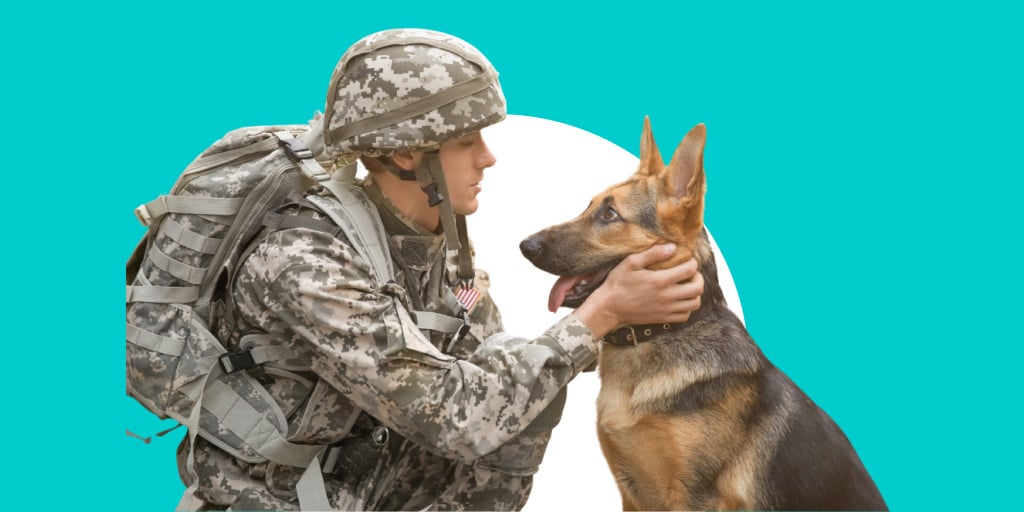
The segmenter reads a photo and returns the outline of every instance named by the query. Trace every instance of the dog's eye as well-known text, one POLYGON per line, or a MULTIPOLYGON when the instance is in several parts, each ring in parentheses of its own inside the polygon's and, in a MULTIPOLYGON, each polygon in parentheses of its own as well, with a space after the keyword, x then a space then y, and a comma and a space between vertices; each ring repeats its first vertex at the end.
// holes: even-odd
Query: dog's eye
POLYGON ((601 216, 602 220, 607 222, 611 222, 619 219, 619 214, 616 210, 609 205, 603 212, 601 216))

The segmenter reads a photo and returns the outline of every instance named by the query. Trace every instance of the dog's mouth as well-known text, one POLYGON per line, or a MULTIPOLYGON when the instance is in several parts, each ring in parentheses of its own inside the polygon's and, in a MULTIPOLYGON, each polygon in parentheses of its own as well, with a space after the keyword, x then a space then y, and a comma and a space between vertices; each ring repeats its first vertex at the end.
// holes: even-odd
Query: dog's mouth
POLYGON ((576 308, 582 304, 590 294, 602 284, 611 270, 619 262, 617 261, 590 273, 571 276, 560 276, 550 291, 548 306, 549 311, 554 312, 560 307, 576 308))

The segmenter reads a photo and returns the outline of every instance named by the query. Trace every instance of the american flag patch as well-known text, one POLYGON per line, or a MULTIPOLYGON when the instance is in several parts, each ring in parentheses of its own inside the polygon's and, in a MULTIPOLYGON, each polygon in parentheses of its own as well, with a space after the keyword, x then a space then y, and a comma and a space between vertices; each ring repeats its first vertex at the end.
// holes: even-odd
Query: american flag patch
POLYGON ((472 311, 482 295, 480 291, 472 287, 460 286, 456 291, 455 295, 457 300, 465 309, 467 313, 472 311))

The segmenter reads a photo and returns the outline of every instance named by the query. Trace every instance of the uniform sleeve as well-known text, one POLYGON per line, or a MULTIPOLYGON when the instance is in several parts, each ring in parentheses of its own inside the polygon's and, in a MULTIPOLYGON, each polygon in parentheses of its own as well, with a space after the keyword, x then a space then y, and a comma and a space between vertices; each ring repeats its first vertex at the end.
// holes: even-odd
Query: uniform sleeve
POLYGON ((290 229, 271 234, 250 256, 236 283, 244 292, 237 294, 239 303, 249 301, 264 317, 251 319, 258 325, 286 324, 312 351, 313 371, 361 408, 397 432, 448 457, 469 461, 492 452, 524 431, 550 404, 569 381, 597 357, 597 343, 589 329, 571 314, 565 317, 536 339, 519 338, 502 333, 490 336, 466 359, 457 359, 436 349, 424 338, 397 297, 403 292, 394 285, 378 286, 372 281, 370 269, 348 245, 323 233, 302 229, 290 229))

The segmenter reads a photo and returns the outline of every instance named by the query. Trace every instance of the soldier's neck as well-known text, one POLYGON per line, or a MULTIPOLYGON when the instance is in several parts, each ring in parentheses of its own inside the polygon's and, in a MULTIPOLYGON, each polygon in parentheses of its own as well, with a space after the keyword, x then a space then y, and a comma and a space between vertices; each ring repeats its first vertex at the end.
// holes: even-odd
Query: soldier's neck
POLYGON ((402 181, 397 176, 385 171, 373 172, 369 178, 380 190, 386 199, 403 215, 410 219, 418 225, 429 232, 436 233, 439 227, 439 212, 437 207, 429 207, 426 196, 415 181, 402 181))

